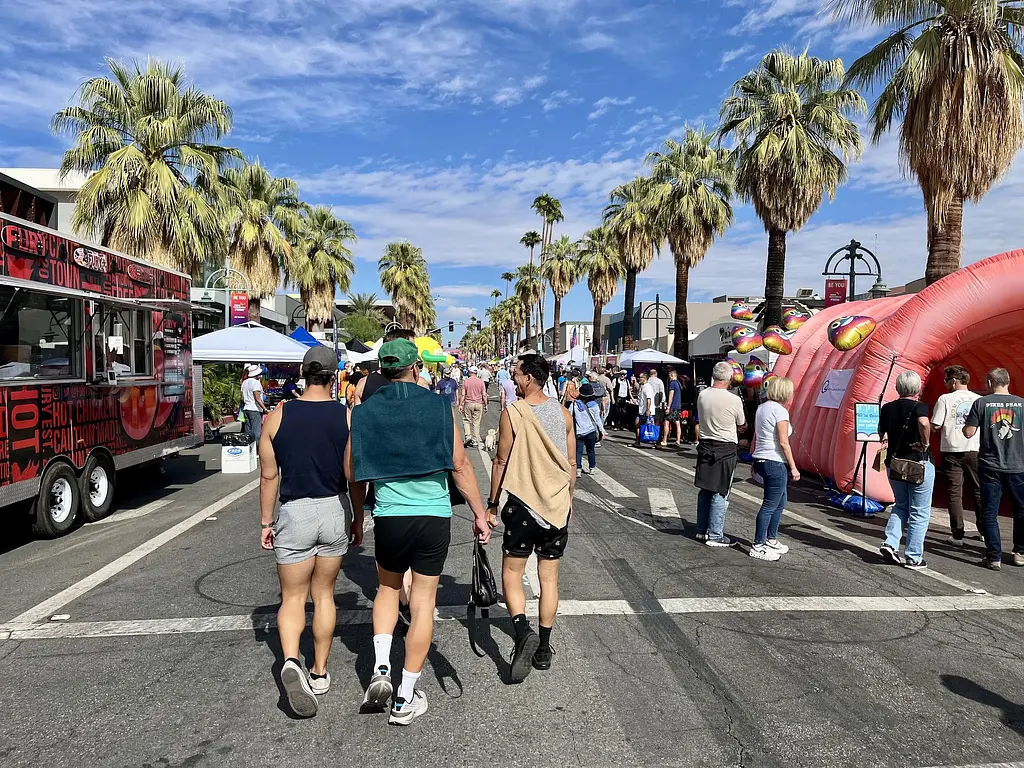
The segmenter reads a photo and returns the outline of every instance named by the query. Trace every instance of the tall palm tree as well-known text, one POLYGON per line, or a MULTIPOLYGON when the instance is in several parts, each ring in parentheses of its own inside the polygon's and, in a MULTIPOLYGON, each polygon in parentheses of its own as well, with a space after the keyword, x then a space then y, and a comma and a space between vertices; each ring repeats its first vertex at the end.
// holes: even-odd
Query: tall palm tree
POLYGON ((840 19, 896 30, 851 65, 845 81, 865 87, 884 85, 871 111, 872 140, 876 142, 901 119, 899 148, 902 165, 919 180, 928 216, 928 261, 925 275, 928 285, 961 267, 963 201, 980 201, 1007 170, 1024 142, 1024 123, 1021 109, 1024 98, 1024 63, 1021 52, 1024 10, 1017 2, 989 0, 935 0, 909 3, 904 0, 829 0, 832 11, 840 19))
POLYGON ((227 169, 222 173, 218 207, 228 239, 227 253, 231 267, 244 274, 249 286, 249 320, 259 322, 261 301, 274 295, 281 283, 282 274, 289 272, 289 262, 293 256, 292 242, 298 233, 303 205, 298 199, 296 183, 289 178, 275 178, 258 162, 227 169))
MULTIPOLYGON (((552 289, 554 296, 553 312, 554 332, 553 339, 557 339, 559 334, 561 301, 580 277, 577 260, 579 249, 578 242, 571 240, 567 235, 563 235, 560 239, 550 244, 548 250, 548 257, 541 267, 542 275, 552 289)), ((557 353, 557 341, 553 341, 553 352, 557 353)))
MULTIPOLYGON (((519 243, 530 249, 530 263, 533 264, 534 260, 534 248, 542 243, 542 237, 537 231, 528 231, 523 236, 519 243)), ((514 279, 514 275, 510 278, 508 278, 509 280, 514 279)), ((503 273, 507 275, 512 273, 503 273)))
POLYGON ((344 243, 356 241, 355 231, 347 222, 336 217, 330 206, 316 205, 305 212, 298 225, 292 262, 286 273, 288 280, 298 286, 308 322, 313 330, 322 330, 328 321, 333 321, 336 291, 348 292, 353 271, 352 253, 344 243))
POLYGON ((528 308, 520 296, 516 293, 511 296, 503 302, 506 308, 508 315, 508 322, 510 334, 514 330, 514 350, 518 350, 522 339, 522 334, 524 326, 528 323, 529 313, 528 308))
POLYGON ((630 181, 617 187, 611 192, 609 205, 605 207, 603 215, 608 234, 621 257, 625 270, 624 313, 623 326, 623 350, 633 349, 634 335, 635 286, 637 274, 647 268, 654 259, 657 245, 661 238, 657 230, 655 213, 650 206, 650 190, 652 183, 648 177, 639 176, 630 181))
MULTIPOLYGON (((545 192, 536 198, 530 207, 541 216, 543 221, 541 237, 541 263, 543 263, 553 239, 553 228, 555 223, 565 221, 560 201, 545 192)), ((543 350, 543 343, 545 308, 546 288, 541 294, 539 305, 541 329, 541 344, 538 348, 543 350)))
POLYGON ((404 328, 417 329, 419 323, 429 316, 433 308, 433 302, 430 295, 429 279, 426 263, 421 250, 407 241, 388 243, 378 265, 379 279, 384 290, 390 295, 396 311, 396 319, 404 328))
POLYGON ((667 140, 661 152, 650 152, 645 159, 652 170, 652 204, 656 212, 659 230, 665 235, 676 265, 676 282, 673 355, 687 359, 689 352, 688 341, 689 335, 687 306, 689 271, 702 261, 716 236, 721 237, 734 220, 730 201, 733 195, 733 163, 730 151, 712 146, 714 134, 688 128, 682 142, 667 140))
POLYGON ((539 309, 539 302, 544 290, 540 267, 535 265, 523 265, 517 270, 516 293, 521 300, 526 309, 527 336, 533 335, 539 349, 539 337, 543 330, 540 326, 539 309), (535 327, 532 335, 529 326, 531 319, 535 327), (535 316, 534 312, 535 308, 537 312, 535 316))
POLYGON ((612 298, 625 271, 621 257, 615 245, 615 241, 606 227, 602 226, 587 231, 580 243, 579 268, 581 274, 586 275, 589 289, 592 295, 594 305, 593 324, 593 337, 591 354, 597 355, 602 353, 602 328, 601 324, 603 309, 612 298))
POLYGON ((492 297, 493 301, 493 306, 497 306, 497 300, 502 297, 502 291, 496 289, 491 292, 490 296, 492 297))
POLYGON ((833 200, 837 189, 847 178, 846 163, 860 156, 862 144, 857 125, 849 116, 866 111, 865 100, 857 91, 844 86, 845 70, 841 59, 823 60, 804 54, 796 56, 778 49, 766 55, 759 66, 735 83, 721 107, 719 135, 736 139, 738 156, 736 179, 737 189, 746 201, 751 201, 769 236, 766 271, 764 325, 780 323, 784 288, 787 233, 800 230, 819 207, 825 194, 833 200))
POLYGON ((509 283, 514 280, 516 277, 515 273, 506 271, 500 275, 500 279, 506 283, 505 292, 505 298, 508 299, 508 293, 509 283))
POLYGON ((194 275, 211 256, 224 256, 222 221, 213 202, 220 172, 243 157, 239 151, 214 144, 231 130, 232 114, 226 103, 201 92, 187 81, 183 68, 153 60, 127 65, 108 59, 111 77, 95 77, 85 82, 77 92, 79 104, 59 111, 51 121, 54 133, 74 135, 75 143, 63 156, 60 172, 62 178, 75 171, 90 174, 78 192, 72 222, 76 233, 99 237, 102 244, 194 275))

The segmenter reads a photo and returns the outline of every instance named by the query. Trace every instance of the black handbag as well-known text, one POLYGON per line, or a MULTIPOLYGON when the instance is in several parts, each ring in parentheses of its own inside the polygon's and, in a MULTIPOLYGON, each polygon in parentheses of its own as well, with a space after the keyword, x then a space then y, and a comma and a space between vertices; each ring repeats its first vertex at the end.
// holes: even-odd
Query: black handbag
MULTIPOLYGON (((925 478, 925 462, 904 458, 893 457, 889 463, 890 477, 908 484, 918 486, 923 485, 925 478)), ((916 407, 911 411, 901 431, 900 438, 896 445, 902 444, 906 431, 912 420, 916 411, 916 407)))
POLYGON ((470 598, 467 608, 467 626, 471 648, 480 657, 487 655, 479 649, 476 642, 476 608, 480 609, 481 618, 489 620, 489 608, 498 603, 499 599, 496 582, 487 557, 485 546, 477 539, 474 544, 470 598))

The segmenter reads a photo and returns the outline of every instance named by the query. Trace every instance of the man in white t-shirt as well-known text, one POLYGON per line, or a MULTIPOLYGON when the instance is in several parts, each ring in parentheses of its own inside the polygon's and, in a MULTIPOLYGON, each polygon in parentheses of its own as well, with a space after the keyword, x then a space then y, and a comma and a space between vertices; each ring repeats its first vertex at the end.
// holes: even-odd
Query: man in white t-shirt
MULTIPOLYGON (((976 433, 971 439, 964 436, 963 429, 974 402, 981 397, 969 390, 970 374, 963 366, 953 365, 944 370, 945 382, 950 391, 939 397, 935 404, 932 417, 932 430, 941 432, 942 470, 948 481, 948 506, 951 534, 947 542, 956 546, 962 546, 964 542, 964 523, 963 490, 965 474, 970 480, 975 503, 976 521, 981 508, 981 497, 978 470, 978 454, 980 446, 980 436, 976 433)), ((979 524, 979 532, 984 528, 979 524)))
POLYGON ((642 425, 645 424, 649 416, 653 416, 655 404, 656 391, 656 387, 650 383, 650 376, 646 373, 640 373, 639 378, 640 386, 638 396, 638 412, 635 426, 636 430, 636 437, 633 447, 641 447, 640 434, 642 425))
POLYGON ((729 391, 733 370, 727 362, 720 362, 714 366, 712 374, 713 385, 699 393, 697 403, 699 430, 695 484, 698 489, 697 508, 697 538, 710 547, 728 547, 733 543, 724 533, 724 526, 733 477, 738 460, 738 434, 746 424, 742 399, 729 391))
POLYGON ((257 364, 246 366, 246 378, 241 384, 242 408, 245 419, 244 426, 245 432, 253 437, 256 445, 258 445, 262 430, 262 422, 263 416, 267 411, 263 398, 263 391, 261 383, 262 367, 257 364))

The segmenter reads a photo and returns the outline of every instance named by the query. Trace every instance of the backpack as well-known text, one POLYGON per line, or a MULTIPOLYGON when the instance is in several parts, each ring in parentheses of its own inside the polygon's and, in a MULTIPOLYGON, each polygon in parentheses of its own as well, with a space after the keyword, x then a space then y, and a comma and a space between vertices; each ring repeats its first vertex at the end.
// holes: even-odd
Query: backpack
POLYGON ((489 619, 489 608, 499 601, 498 593, 495 579, 488 560, 484 545, 477 539, 474 543, 470 598, 467 608, 467 626, 471 647, 475 654, 483 658, 486 654, 479 649, 476 642, 476 609, 480 607, 482 619, 489 619))

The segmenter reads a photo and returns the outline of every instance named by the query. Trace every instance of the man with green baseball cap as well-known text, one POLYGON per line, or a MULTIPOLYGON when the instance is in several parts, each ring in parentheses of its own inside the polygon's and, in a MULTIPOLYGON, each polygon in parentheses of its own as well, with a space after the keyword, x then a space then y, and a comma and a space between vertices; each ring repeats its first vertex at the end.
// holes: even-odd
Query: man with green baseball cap
POLYGON ((418 350, 413 342, 401 338, 383 343, 378 352, 381 374, 391 382, 352 410, 351 434, 346 456, 346 474, 353 483, 372 481, 376 492, 373 538, 380 585, 373 604, 375 669, 362 704, 381 708, 391 703, 389 723, 406 726, 428 710, 425 693, 416 686, 432 640, 436 592, 450 544, 452 512, 449 491, 449 473, 474 514, 473 533, 486 543, 490 530, 474 472, 461 441, 455 439, 454 415, 448 399, 416 385, 418 350), (399 613, 399 596, 405 571, 412 569, 411 620, 406 639, 406 656, 399 689, 394 691, 390 653, 393 636, 399 613))

